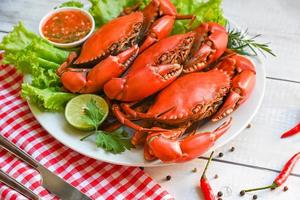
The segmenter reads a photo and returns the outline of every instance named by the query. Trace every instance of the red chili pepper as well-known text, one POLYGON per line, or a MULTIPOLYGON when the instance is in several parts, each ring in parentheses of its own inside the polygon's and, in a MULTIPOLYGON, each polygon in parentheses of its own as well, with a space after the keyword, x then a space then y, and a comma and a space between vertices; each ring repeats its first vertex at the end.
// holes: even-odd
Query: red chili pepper
POLYGON ((204 199, 207 200, 216 200, 216 198, 206 176, 206 172, 209 165, 212 159, 213 153, 215 152, 212 152, 206 165, 200 180, 200 184, 201 190, 204 196, 204 199))
POLYGON ((295 127, 287 131, 283 134, 282 134, 281 138, 284 138, 292 136, 300 132, 300 121, 295 127))
POLYGON ((298 152, 291 158, 290 159, 285 165, 280 173, 276 178, 271 185, 264 187, 251 189, 243 190, 245 192, 249 192, 266 189, 274 189, 280 186, 285 183, 292 171, 296 163, 300 158, 300 152, 298 152))
POLYGON ((281 172, 274 181, 274 182, 277 186, 278 187, 282 185, 287 179, 291 173, 296 163, 300 158, 300 152, 299 152, 295 154, 285 165, 282 171, 281 172))

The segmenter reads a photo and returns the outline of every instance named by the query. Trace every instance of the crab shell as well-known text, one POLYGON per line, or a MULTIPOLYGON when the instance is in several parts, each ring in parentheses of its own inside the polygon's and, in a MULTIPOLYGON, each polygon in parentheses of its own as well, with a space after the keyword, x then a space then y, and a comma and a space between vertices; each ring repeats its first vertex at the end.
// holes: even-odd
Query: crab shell
POLYGON ((129 47, 136 43, 143 22, 144 17, 142 12, 134 12, 134 13, 117 18, 112 20, 97 30, 83 45, 80 55, 74 63, 76 65, 87 64, 94 65, 102 59, 112 54, 113 55, 125 50, 127 46, 129 47))
POLYGON ((224 97, 229 91, 231 81, 229 76, 224 72, 220 70, 213 70, 206 72, 198 72, 185 75, 179 78, 158 94, 153 105, 149 109, 147 113, 154 115, 158 113, 165 113, 157 117, 157 121, 167 124, 174 125, 185 123, 188 121, 197 121, 208 117, 215 113, 220 105, 221 105, 224 97))
POLYGON ((195 32, 190 32, 185 34, 176 35, 163 39, 149 48, 140 55, 136 59, 126 75, 124 77, 111 80, 105 84, 104 89, 105 94, 111 99, 115 99, 128 102, 137 101, 141 100, 159 91, 164 88, 176 79, 181 74, 182 68, 182 64, 187 57, 189 53, 194 40, 195 32))

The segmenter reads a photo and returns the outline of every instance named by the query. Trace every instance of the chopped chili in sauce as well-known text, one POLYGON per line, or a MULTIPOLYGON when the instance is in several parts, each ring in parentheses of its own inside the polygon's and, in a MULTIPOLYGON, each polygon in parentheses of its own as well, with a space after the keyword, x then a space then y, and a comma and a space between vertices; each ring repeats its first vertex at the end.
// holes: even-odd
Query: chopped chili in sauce
POLYGON ((85 37, 90 31, 92 27, 92 24, 90 19, 83 12, 79 11, 62 11, 52 15, 46 22, 42 28, 42 31, 45 37, 49 39, 50 41, 58 43, 69 43, 80 40, 81 39, 85 37))

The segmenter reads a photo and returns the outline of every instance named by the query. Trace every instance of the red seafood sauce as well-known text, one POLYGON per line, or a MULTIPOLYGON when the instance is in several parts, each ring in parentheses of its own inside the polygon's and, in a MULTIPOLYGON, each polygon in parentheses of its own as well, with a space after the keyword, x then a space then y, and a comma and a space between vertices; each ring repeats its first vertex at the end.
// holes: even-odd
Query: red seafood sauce
POLYGON ((82 12, 73 10, 67 11, 61 11, 52 15, 45 23, 42 28, 43 33, 46 38, 53 42, 60 43, 69 43, 80 40, 81 39, 85 37, 90 31, 92 27, 92 23, 88 16, 82 12))

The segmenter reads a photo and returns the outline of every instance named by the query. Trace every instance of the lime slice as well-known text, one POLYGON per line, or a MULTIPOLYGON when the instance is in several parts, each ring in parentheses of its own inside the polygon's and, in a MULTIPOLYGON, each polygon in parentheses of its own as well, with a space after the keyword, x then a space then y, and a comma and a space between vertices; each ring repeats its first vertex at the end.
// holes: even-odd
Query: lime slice
POLYGON ((86 122, 83 118, 84 113, 84 109, 87 107, 87 103, 92 100, 94 100, 99 110, 103 117, 101 121, 102 122, 105 120, 108 114, 109 110, 108 104, 106 102, 102 97, 96 95, 88 94, 83 94, 85 95, 80 95, 70 100, 67 104, 65 110, 65 117, 69 124, 78 129, 82 130, 89 131, 94 129, 94 127, 86 122))

